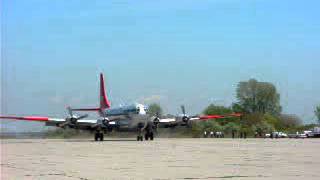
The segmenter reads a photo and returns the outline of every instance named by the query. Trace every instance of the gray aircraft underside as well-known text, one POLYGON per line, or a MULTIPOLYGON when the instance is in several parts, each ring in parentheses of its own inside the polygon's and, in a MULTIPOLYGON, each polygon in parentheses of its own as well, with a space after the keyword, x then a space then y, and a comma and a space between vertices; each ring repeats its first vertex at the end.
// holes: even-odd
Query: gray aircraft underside
MULTIPOLYGON (((69 125, 69 128, 72 128, 84 130, 96 130, 98 124, 102 130, 109 131, 137 131, 139 127, 143 126, 142 127, 146 125, 146 123, 153 123, 153 119, 152 117, 148 115, 132 114, 128 114, 124 115, 108 116, 107 117, 109 121, 105 123, 103 119, 99 120, 88 120, 82 119, 84 120, 78 120, 76 124, 72 125, 69 125)), ((49 126, 55 126, 59 127, 60 124, 64 123, 64 121, 54 121, 54 119, 51 121, 49 121, 44 125, 49 126)))

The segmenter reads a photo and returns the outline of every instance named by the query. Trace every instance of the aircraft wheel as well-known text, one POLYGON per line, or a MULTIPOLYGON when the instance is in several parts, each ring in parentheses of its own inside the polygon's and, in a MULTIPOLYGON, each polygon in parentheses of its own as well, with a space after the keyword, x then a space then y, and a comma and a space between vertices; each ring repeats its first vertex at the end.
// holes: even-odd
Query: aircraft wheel
POLYGON ((104 141, 104 134, 102 133, 100 133, 100 141, 104 141))
POLYGON ((99 139, 99 133, 95 133, 94 139, 96 140, 94 141, 98 141, 99 139))
POLYGON ((150 132, 150 140, 153 141, 154 137, 154 136, 153 132, 150 132))
POLYGON ((143 141, 143 136, 138 135, 137 137, 137 141, 143 141))
POLYGON ((149 133, 145 133, 145 137, 144 135, 146 142, 149 138, 149 133))
POLYGON ((96 140, 94 141, 100 141, 98 140, 103 141, 104 139, 104 134, 100 132, 96 132, 98 133, 95 133, 94 139, 96 140))

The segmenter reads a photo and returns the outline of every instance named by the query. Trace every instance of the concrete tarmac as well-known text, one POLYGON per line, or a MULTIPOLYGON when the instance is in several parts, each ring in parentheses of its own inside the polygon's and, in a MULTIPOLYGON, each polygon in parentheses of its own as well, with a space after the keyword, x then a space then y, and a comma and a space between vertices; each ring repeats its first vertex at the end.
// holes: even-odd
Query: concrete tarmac
POLYGON ((152 142, 146 141, 138 142, 133 139, 107 139, 103 142, 95 142, 90 139, 68 140, 38 139, 1 139, 1 179, 51 179, 82 180, 117 179, 237 179, 286 179, 290 180, 299 179, 320 179, 320 139, 205 139, 171 139, 159 138, 152 142))

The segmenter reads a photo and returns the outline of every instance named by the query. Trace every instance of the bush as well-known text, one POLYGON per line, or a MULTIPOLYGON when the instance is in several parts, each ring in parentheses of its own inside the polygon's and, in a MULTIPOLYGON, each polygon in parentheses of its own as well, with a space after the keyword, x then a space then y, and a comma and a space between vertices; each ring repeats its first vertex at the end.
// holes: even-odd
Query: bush
POLYGON ((240 129, 240 125, 233 122, 229 122, 231 123, 226 124, 224 129, 226 130, 224 132, 227 134, 231 134, 233 130, 234 131, 238 132, 240 129))

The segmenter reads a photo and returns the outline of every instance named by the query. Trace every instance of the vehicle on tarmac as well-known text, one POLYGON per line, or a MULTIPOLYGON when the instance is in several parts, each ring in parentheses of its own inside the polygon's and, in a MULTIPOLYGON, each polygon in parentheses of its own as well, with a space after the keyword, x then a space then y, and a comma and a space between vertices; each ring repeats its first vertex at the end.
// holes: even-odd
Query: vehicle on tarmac
POLYGON ((285 133, 281 132, 272 132, 271 134, 269 133, 265 134, 265 137, 268 138, 286 138, 289 136, 285 133))
POLYGON ((308 136, 308 137, 313 138, 320 138, 320 127, 314 127, 313 129, 309 131, 308 136))

